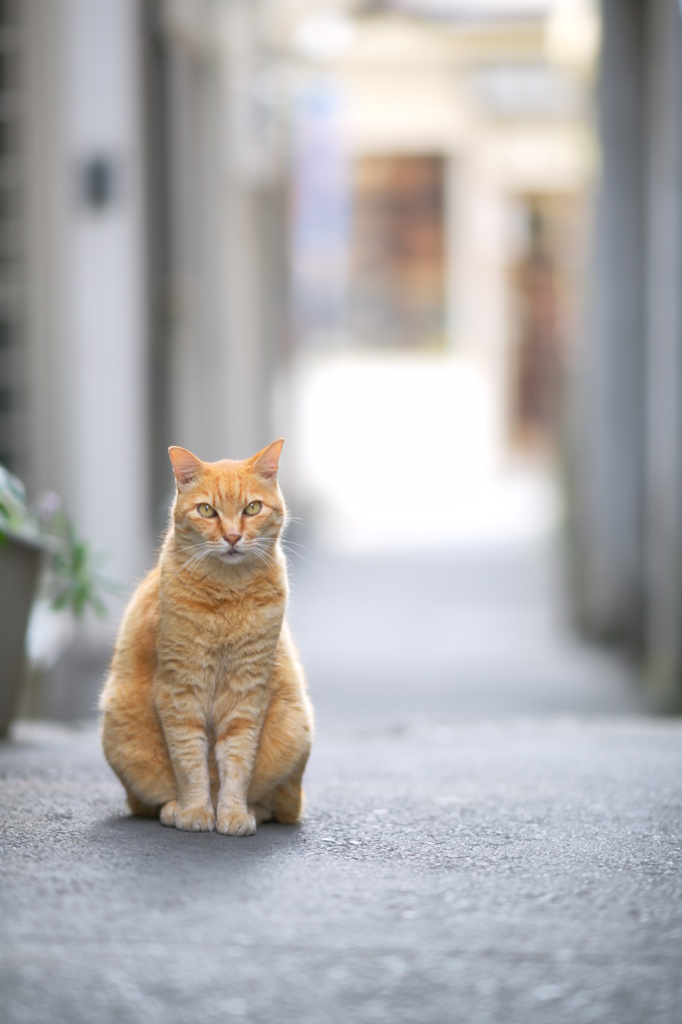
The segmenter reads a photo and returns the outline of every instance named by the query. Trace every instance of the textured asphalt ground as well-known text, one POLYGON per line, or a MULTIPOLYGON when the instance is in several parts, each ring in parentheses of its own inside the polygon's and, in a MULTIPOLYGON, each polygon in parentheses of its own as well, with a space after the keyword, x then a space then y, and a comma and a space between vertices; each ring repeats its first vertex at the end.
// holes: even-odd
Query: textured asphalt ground
POLYGON ((301 827, 264 826, 249 840, 181 833, 127 817, 120 788, 102 760, 93 724, 74 726, 21 722, 0 749, 0 990, 3 1022, 337 1022, 598 1022, 677 1024, 682 1020, 682 721, 648 716, 627 665, 575 643, 564 621, 553 563, 540 552, 440 556, 396 566, 395 559, 309 565, 295 577, 293 616, 318 710, 319 733, 307 776, 308 811, 301 827))

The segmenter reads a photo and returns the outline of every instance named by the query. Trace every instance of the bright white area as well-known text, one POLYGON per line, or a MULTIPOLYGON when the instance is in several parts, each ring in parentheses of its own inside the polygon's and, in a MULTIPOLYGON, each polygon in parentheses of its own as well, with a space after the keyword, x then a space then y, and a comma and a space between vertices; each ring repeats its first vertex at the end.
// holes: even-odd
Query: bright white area
POLYGON ((556 482, 548 467, 514 464, 505 449, 503 417, 489 376, 476 361, 463 355, 345 353, 303 354, 293 370, 294 423, 290 438, 298 494, 315 510, 315 529, 321 543, 335 550, 355 552, 529 539, 550 535, 557 527, 560 512, 556 482))

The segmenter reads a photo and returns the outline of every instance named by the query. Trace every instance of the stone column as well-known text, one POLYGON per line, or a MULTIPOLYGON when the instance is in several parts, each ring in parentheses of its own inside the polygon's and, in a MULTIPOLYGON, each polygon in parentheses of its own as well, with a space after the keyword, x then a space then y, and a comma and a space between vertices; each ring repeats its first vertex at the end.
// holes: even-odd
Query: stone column
POLYGON ((659 702, 667 706, 682 702, 682 18, 677 0, 660 0, 647 6, 646 60, 646 135, 643 150, 647 155, 646 232, 641 242, 647 265, 643 268, 646 287, 646 370, 644 377, 646 394, 644 503, 645 551, 645 599, 644 632, 647 683, 659 702))
POLYGON ((28 370, 27 395, 30 443, 29 483, 33 491, 51 487, 60 493, 78 529, 95 550, 108 553, 107 573, 130 586, 148 565, 152 547, 147 514, 147 464, 145 252, 144 198, 140 103, 138 7, 135 0, 56 0, 49 4, 34 2, 25 4, 27 103, 26 125, 27 285, 28 297, 27 336, 28 370))
POLYGON ((262 121, 265 112, 253 110, 252 82, 258 62, 257 17, 259 5, 243 1, 213 6, 193 0, 170 0, 163 7, 162 27, 167 51, 168 166, 170 238, 170 379, 167 421, 173 434, 167 441, 188 447, 204 458, 247 457, 272 439, 270 404, 274 368, 268 361, 267 324, 272 262, 277 258, 266 230, 273 182, 263 173, 258 150, 258 114, 262 121))
POLYGON ((586 630, 601 637, 636 645, 640 643, 642 594, 642 466, 644 282, 643 159, 644 142, 642 105, 644 8, 643 0, 602 0, 603 36, 599 90, 599 129, 602 153, 602 173, 598 197, 588 289, 590 295, 586 341, 577 370, 577 401, 574 420, 572 573, 578 618, 586 630))

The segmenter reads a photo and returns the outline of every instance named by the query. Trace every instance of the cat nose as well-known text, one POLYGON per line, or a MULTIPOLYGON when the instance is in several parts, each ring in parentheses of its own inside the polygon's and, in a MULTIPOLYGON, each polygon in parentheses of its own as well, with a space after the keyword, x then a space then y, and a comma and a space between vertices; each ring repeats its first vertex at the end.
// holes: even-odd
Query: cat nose
POLYGON ((241 534, 233 533, 226 535, 225 539, 233 546, 235 546, 242 536, 241 534))

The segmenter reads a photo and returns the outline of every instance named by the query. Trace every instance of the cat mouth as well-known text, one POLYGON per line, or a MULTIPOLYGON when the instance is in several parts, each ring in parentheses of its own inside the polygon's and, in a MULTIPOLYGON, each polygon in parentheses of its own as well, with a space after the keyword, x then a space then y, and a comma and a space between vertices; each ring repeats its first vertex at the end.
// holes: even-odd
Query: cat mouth
POLYGON ((232 549, 230 550, 221 552, 221 557, 229 559, 241 557, 244 552, 240 550, 232 549))

